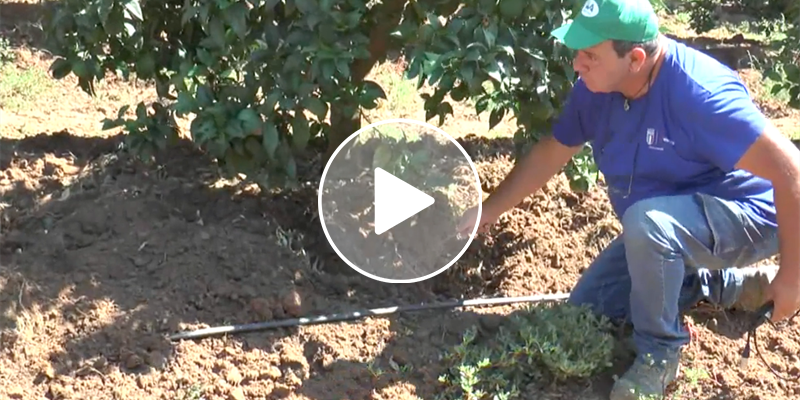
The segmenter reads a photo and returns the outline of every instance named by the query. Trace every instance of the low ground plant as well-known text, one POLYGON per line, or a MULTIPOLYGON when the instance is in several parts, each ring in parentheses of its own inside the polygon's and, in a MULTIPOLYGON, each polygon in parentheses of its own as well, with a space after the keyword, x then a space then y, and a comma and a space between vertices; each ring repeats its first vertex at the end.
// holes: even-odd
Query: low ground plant
POLYGON ((465 332, 460 343, 446 353, 444 361, 451 366, 439 379, 446 389, 440 393, 439 400, 453 400, 518 399, 530 384, 547 380, 554 382, 589 378, 611 366, 614 348, 613 326, 608 319, 597 315, 587 308, 564 303, 555 305, 531 305, 509 318, 508 322, 499 328, 496 334, 487 334, 475 327, 465 332))

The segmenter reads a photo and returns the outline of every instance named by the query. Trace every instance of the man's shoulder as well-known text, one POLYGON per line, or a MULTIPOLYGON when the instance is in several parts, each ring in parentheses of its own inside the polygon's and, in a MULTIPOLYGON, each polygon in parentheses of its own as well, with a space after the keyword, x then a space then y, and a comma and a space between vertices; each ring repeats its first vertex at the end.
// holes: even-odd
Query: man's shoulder
POLYGON ((736 71, 731 69, 708 54, 673 39, 668 39, 668 54, 666 62, 667 66, 670 71, 669 87, 674 96, 679 102, 688 106, 692 104, 692 100, 701 100, 718 95, 739 95, 743 94, 749 96, 749 92, 736 71), (733 87, 741 89, 741 93, 731 93, 728 89, 733 87))

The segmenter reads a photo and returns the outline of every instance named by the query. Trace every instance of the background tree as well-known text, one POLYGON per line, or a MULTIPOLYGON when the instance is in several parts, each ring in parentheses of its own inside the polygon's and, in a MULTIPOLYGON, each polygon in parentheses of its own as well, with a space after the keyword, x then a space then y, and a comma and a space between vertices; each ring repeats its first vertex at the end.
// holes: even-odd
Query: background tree
MULTIPOLYGON (((531 2, 523 0, 414 1, 398 0, 157 0, 65 0, 50 17, 48 35, 58 57, 51 67, 56 79, 75 73, 83 90, 93 95, 95 82, 110 72, 155 82, 160 101, 150 104, 136 104, 136 118, 125 118, 126 108, 119 110, 119 119, 105 120, 105 128, 125 127, 128 148, 146 159, 178 138, 174 117, 192 116, 191 138, 230 172, 256 177, 264 185, 283 185, 296 178, 298 156, 322 150, 326 159, 345 138, 360 128, 361 110, 373 108, 386 92, 376 83, 366 79, 372 68, 393 52, 401 52, 406 56, 409 77, 436 88, 432 95, 424 94, 427 119, 442 118, 454 111, 448 100, 472 99, 477 113, 489 112, 491 128, 510 113, 517 118, 520 148, 546 133, 574 79, 567 52, 549 37, 549 31, 562 23, 578 2, 568 1, 531 2), (327 148, 308 146, 322 142, 327 148)), ((570 166, 578 186, 585 186, 592 179, 591 164, 576 162, 570 166)))

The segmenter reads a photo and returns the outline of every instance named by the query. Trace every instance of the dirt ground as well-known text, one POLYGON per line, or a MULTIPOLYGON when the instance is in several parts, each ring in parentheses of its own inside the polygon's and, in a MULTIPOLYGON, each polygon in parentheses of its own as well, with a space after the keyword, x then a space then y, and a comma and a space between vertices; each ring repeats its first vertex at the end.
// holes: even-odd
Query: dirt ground
MULTIPOLYGON (((35 128, 4 130, 0 143, 1 257, 0 269, 0 398, 21 399, 300 399, 434 399, 439 390, 437 378, 447 366, 437 361, 474 324, 489 332, 513 307, 421 312, 188 341, 169 342, 165 335, 184 329, 327 314, 464 297, 509 296, 567 292, 591 260, 620 230, 601 189, 585 194, 572 194, 561 177, 502 217, 489 234, 477 238, 460 262, 446 273, 423 283, 404 285, 383 284, 358 275, 343 264, 327 246, 316 216, 316 195, 313 187, 273 196, 253 193, 252 188, 221 184, 213 180, 212 163, 183 144, 161 156, 157 167, 142 166, 117 149, 122 137, 96 133, 97 109, 74 88, 74 98, 58 98, 59 105, 12 113, 11 124, 23 118, 36 121, 35 128)), ((745 342, 742 319, 728 312, 702 309, 687 317, 697 334, 686 350, 683 378, 675 399, 783 399, 800 397, 800 383, 780 380, 754 354, 748 371, 735 367, 745 342)), ((460 140, 476 163, 485 192, 491 192, 511 168, 513 145, 509 139, 466 136, 460 140)), ((759 331, 759 349, 778 373, 800 376, 800 321, 779 329, 767 326, 759 331)), ((614 373, 625 369, 623 359, 610 372, 590 381, 555 387, 545 382, 530 385, 523 395, 524 400, 599 399, 606 395, 614 373)), ((788 135, 797 131, 798 114, 770 101, 762 103, 788 135)), ((746 81, 756 90, 761 79, 743 70, 746 81)), ((27 60, 24 68, 47 65, 38 56, 27 60)))

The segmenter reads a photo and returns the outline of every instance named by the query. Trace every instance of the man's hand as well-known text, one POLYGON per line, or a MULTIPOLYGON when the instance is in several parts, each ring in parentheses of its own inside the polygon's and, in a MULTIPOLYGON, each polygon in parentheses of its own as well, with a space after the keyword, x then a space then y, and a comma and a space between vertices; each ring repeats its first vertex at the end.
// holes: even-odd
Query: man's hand
MULTIPOLYGON (((467 210, 462 216, 457 229, 458 234, 464 236, 469 236, 473 229, 477 220, 478 208, 477 206, 467 210)), ((481 213, 480 221, 478 221, 478 233, 485 233, 490 225, 497 221, 499 216, 495 215, 484 206, 481 213)))
POLYGON ((784 269, 779 269, 769 288, 768 296, 774 303, 774 308, 772 316, 772 322, 778 322, 790 317, 800 309, 800 277, 793 273, 789 273, 784 269))
MULTIPOLYGON (((488 225, 493 223, 507 210, 513 207, 530 194, 539 190, 550 179, 581 149, 583 145, 572 147, 566 147, 551 136, 547 136, 539 142, 514 166, 509 174, 498 186, 488 199, 484 200, 478 232, 485 232, 488 225)), ((472 230, 477 219, 478 208, 474 207, 464 213, 458 226, 457 233, 468 236, 472 230)))

